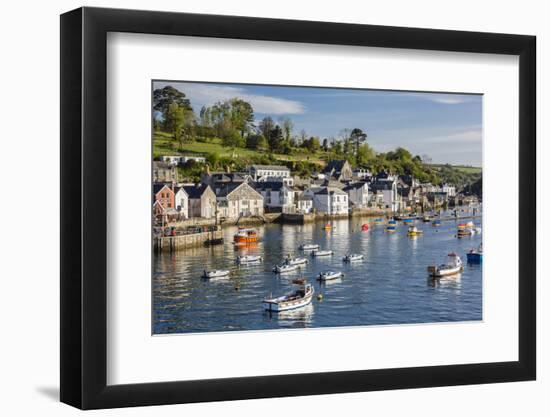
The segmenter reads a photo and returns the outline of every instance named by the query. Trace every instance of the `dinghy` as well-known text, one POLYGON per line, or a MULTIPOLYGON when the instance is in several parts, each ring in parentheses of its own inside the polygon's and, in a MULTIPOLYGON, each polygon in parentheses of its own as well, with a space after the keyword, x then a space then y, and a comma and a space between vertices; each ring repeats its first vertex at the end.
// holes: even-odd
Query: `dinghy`
POLYGON ((346 262, 350 262, 359 261, 364 259, 364 255, 360 254, 348 254, 344 256, 343 261, 346 262))
POLYGON ((441 277, 456 274, 460 272, 463 268, 461 258, 455 253, 449 253, 447 257, 447 262, 438 266, 434 265, 427 267, 428 272, 431 277, 441 277))
POLYGON ((257 263, 262 261, 262 257, 257 255, 248 255, 246 256, 238 256, 236 260, 237 263, 240 264, 257 263))
POLYGON ((407 235, 410 237, 419 236, 423 234, 423 231, 419 229, 415 226, 410 226, 408 230, 407 235))
POLYGON ((292 272, 297 270, 299 269, 299 265, 295 265, 281 264, 282 265, 277 265, 273 268, 273 272, 280 273, 278 274, 292 272))
POLYGON ((317 244, 303 244, 301 245, 300 245, 299 249, 303 251, 308 251, 315 250, 319 249, 319 245, 317 244))
POLYGON ((319 274, 319 275, 317 279, 320 281, 326 281, 338 279, 339 278, 341 278, 345 275, 341 272, 333 271, 324 271, 319 274))
POLYGON ((225 277, 229 276, 230 272, 229 270, 216 270, 208 271, 204 270, 203 277, 207 279, 225 277))
POLYGON ((333 255, 333 251, 331 250, 317 250, 313 252, 312 251, 312 256, 315 257, 329 256, 333 255))
POLYGON ((303 265, 308 263, 308 259, 302 257, 292 258, 288 257, 285 261, 285 264, 288 265, 303 265))
POLYGON ((304 282, 303 284, 299 284, 300 288, 292 292, 276 298, 268 298, 264 299, 262 304, 264 309, 271 312, 279 312, 303 307, 311 303, 314 292, 314 289, 312 285, 304 282))

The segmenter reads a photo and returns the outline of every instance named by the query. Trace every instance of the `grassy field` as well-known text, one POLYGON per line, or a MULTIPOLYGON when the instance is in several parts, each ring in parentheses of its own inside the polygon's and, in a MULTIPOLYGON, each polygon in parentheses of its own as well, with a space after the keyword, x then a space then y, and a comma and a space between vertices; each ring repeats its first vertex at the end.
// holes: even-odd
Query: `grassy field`
MULTIPOLYGON (((460 165, 452 165, 453 168, 460 172, 467 174, 479 174, 483 171, 481 167, 477 167, 460 165)), ((433 167, 437 169, 441 168, 442 165, 436 164, 432 164, 432 168, 433 167)))
MULTIPOLYGON (((181 146, 173 140, 171 136, 163 132, 155 132, 154 137, 153 155, 155 158, 160 156, 184 154, 188 155, 193 154, 198 154, 205 155, 209 153, 217 153, 220 157, 247 158, 261 157, 264 153, 258 151, 245 148, 232 148, 223 146, 220 139, 216 138, 207 140, 209 142, 195 142, 185 143, 181 146)), ((313 155, 301 150, 295 152, 291 155, 277 154, 272 154, 275 159, 281 161, 306 161, 319 164, 324 166, 323 152, 318 152, 313 155)))

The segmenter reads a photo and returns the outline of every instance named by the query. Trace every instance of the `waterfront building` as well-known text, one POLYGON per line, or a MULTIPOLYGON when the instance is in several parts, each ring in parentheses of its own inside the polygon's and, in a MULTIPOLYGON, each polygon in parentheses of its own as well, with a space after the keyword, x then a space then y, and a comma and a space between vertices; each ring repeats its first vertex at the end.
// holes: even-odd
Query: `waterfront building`
POLYGON ((441 190, 442 192, 446 193, 448 197, 455 197, 457 193, 456 191, 456 187, 450 184, 445 183, 445 184, 442 185, 441 190))
POLYGON ((293 212, 295 207, 295 190, 290 187, 283 182, 277 181, 266 182, 257 182, 253 183, 254 189, 262 195, 265 207, 281 209, 282 212, 293 212))
POLYGON ((370 184, 370 188, 372 192, 376 195, 375 200, 378 205, 384 208, 389 209, 393 212, 398 212, 401 208, 401 201, 400 196, 397 189, 397 182, 393 179, 385 179, 381 180, 378 180, 370 184))
POLYGON ((153 183, 178 183, 178 176, 177 167, 169 163, 164 162, 160 161, 153 161, 153 183))
POLYGON ((313 209, 313 198, 312 196, 305 193, 300 194, 296 199, 296 205, 298 213, 305 214, 307 214, 312 213, 313 209))
MULTIPOLYGON (((313 207, 317 212, 321 212, 330 215, 337 215, 348 214, 349 205, 348 194, 344 191, 338 188, 332 187, 324 187, 313 193, 313 207)), ((305 195, 310 195, 309 193, 305 195)))
POLYGON ((186 186, 182 187, 187 195, 188 197, 188 218, 194 218, 200 217, 208 219, 213 218, 216 214, 216 196, 209 185, 205 184, 198 184, 200 185, 186 186))
POLYGON ((181 214, 183 218, 187 219, 189 216, 189 197, 184 188, 182 187, 175 187, 174 190, 175 195, 174 200, 174 206, 177 211, 181 214))
POLYGON ((369 188, 367 182, 358 182, 348 185, 342 189, 348 194, 349 200, 349 204, 355 207, 360 208, 365 208, 368 206, 369 198, 369 188))
POLYGON ((219 217, 232 218, 232 219, 244 216, 251 216, 256 215, 261 217, 264 213, 264 200, 261 194, 254 189, 245 181, 240 183, 234 183, 226 184, 217 191, 216 198, 219 217))
POLYGON ((175 207, 175 195, 174 191, 170 185, 159 183, 153 183, 153 191, 154 203, 159 203, 162 207, 166 209, 175 207))

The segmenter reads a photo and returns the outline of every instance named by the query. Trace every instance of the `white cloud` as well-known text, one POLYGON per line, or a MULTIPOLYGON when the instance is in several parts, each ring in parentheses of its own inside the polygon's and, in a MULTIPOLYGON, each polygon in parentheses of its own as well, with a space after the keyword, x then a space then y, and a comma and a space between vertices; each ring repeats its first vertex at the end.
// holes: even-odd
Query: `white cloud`
POLYGON ((184 92, 191 102, 196 111, 203 105, 211 105, 219 101, 237 97, 250 103, 256 113, 264 113, 276 115, 289 114, 303 114, 305 111, 305 106, 300 102, 266 95, 252 94, 248 92, 243 88, 223 85, 192 83, 155 83, 155 88, 161 88, 166 85, 171 85, 184 92))
POLYGON ((437 103, 453 105, 454 104, 461 104, 466 102, 467 100, 457 97, 449 97, 443 96, 441 97, 430 97, 429 100, 437 103))

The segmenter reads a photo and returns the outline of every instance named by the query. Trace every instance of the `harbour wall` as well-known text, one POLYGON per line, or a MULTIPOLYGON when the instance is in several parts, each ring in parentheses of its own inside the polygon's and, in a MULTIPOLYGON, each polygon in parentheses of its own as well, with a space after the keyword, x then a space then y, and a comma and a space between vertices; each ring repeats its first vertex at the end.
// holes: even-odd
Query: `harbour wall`
POLYGON ((188 248, 203 246, 205 242, 211 239, 220 239, 223 237, 223 233, 220 229, 216 231, 180 235, 172 236, 154 237, 154 251, 175 251, 188 248))

